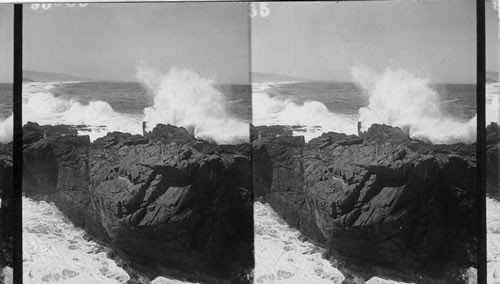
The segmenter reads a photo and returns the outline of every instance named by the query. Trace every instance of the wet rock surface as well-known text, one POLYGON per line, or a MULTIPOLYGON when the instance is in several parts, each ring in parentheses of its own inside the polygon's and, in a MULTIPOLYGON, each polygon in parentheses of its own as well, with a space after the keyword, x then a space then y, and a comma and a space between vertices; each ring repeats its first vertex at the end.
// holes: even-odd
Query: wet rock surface
POLYGON ((52 200, 73 223, 84 228, 91 236, 110 245, 120 254, 134 260, 137 264, 155 271, 159 274, 175 276, 183 279, 208 283, 249 283, 248 273, 253 267, 253 214, 251 186, 251 167, 249 145, 214 145, 202 140, 195 139, 184 129, 169 125, 159 125, 146 137, 113 131, 91 143, 88 136, 64 135, 49 136, 24 146, 24 193, 31 198, 52 200))
POLYGON ((12 197, 13 191, 13 167, 12 152, 13 148, 11 143, 7 144, 0 143, 0 195, 1 199, 0 216, 0 267, 4 267, 7 266, 12 267, 13 247, 13 203, 12 197))
POLYGON ((258 138, 252 141, 254 168, 254 192, 257 199, 266 202, 292 226, 297 228, 310 239, 326 247, 339 268, 346 274, 367 279, 375 275, 410 281, 447 281, 452 284, 464 281, 458 272, 476 265, 476 166, 475 145, 433 145, 411 139, 400 129, 384 125, 374 125, 360 137, 338 133, 326 133, 305 144, 303 137, 283 136, 258 138))
POLYGON ((487 173, 486 171, 487 179, 487 194, 495 199, 500 200, 500 182, 499 178, 500 168, 500 154, 499 150, 500 142, 500 129, 497 123, 492 123, 487 126, 486 133, 486 144, 487 166, 487 173))

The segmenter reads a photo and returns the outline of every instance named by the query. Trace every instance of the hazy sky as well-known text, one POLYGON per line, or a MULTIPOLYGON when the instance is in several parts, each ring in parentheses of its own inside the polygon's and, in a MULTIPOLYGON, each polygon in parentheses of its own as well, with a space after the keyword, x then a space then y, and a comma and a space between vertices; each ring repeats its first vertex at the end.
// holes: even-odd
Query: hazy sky
POLYGON ((24 6, 24 49, 23 66, 25 70, 68 73, 92 78, 135 81, 136 68, 141 62, 166 71, 172 67, 187 68, 200 73, 204 76, 214 78, 221 83, 248 83, 249 61, 249 22, 247 5, 239 3, 180 3, 142 4, 133 3, 125 4, 102 4, 94 3, 84 7, 53 7, 47 10, 38 9, 33 11, 28 4, 24 6))
POLYGON ((485 8, 486 42, 486 70, 491 71, 497 71, 500 63, 499 58, 499 32, 498 11, 495 10, 492 2, 486 2, 485 8))
POLYGON ((265 17, 255 17, 252 23, 252 71, 278 73, 312 79, 346 81, 351 81, 351 70, 354 65, 364 65, 381 72, 385 67, 403 68, 413 73, 429 78, 433 82, 461 82, 474 83, 476 79, 476 40, 475 1, 465 0, 450 0, 446 1, 394 1, 368 2, 358 1, 352 2, 268 3, 272 15, 265 17))
POLYGON ((0 82, 8 82, 12 83, 13 79, 13 5, 0 4, 0 82))

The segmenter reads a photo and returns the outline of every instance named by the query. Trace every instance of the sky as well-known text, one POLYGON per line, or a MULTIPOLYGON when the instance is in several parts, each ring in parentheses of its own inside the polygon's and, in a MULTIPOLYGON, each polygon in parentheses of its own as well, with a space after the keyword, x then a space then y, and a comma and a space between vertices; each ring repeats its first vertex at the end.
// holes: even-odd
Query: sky
MULTIPOLYGON (((429 78, 435 82, 475 82, 475 1, 461 0, 431 1, 338 2, 288 3, 268 3, 271 14, 265 18, 257 16, 252 19, 252 71, 269 72, 320 80, 350 81, 352 65, 362 64, 380 71, 387 67, 400 67, 429 78)), ((164 70, 174 66, 188 68, 220 81, 246 82, 248 78, 249 58, 248 20, 246 6, 240 3, 156 4, 90 4, 85 7, 55 7, 34 10, 25 4, 24 23, 24 69, 28 70, 66 73, 100 79, 135 81, 136 67, 142 62, 164 70)), ((0 82, 12 82, 12 5, 0 3, 0 82)), ((491 2, 486 2, 486 66, 488 71, 498 71, 498 29, 497 14, 491 2)))
POLYGON ((35 10, 29 5, 24 5, 23 64, 24 70, 64 73, 105 80, 136 81, 136 67, 143 64, 165 71, 173 67, 191 70, 200 74, 204 77, 215 79, 216 83, 249 83, 249 22, 247 5, 240 3, 173 3, 147 4, 129 3, 113 4, 91 3, 84 7, 52 7, 46 10, 40 8, 35 10))
MULTIPOLYGON (((269 3, 270 15, 266 17, 255 16, 252 22, 252 71, 276 73, 316 80, 352 81, 352 67, 357 66, 366 66, 380 73, 387 67, 402 68, 419 76, 427 78, 434 83, 476 83, 476 12, 475 1, 465 0, 449 0, 447 1, 376 1, 292 3, 269 3)), ((488 68, 499 68, 489 63, 488 68)))
POLYGON ((485 26, 486 38, 485 42, 486 46, 486 71, 498 71, 500 63, 499 52, 499 39, 500 35, 499 31, 498 12, 494 7, 492 0, 486 2, 485 9, 485 26))
POLYGON ((0 83, 12 83, 13 79, 13 5, 0 4, 0 83))

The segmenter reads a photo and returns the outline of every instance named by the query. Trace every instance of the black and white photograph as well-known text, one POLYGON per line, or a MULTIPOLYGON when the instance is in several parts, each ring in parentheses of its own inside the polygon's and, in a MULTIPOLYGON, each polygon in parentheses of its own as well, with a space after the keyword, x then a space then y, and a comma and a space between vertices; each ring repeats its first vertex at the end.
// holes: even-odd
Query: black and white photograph
POLYGON ((476 5, 475 1, 371 1, 254 3, 251 36, 252 70, 252 124, 251 128, 255 227, 255 268, 254 279, 256 283, 477 283, 478 251, 478 202, 476 146, 477 131, 476 94, 476 5))
POLYGON ((500 0, 448 0, 286 1, 252 2, 218 1, 38 2, 0 3, 0 283, 53 284, 321 284, 500 283, 500 0))
POLYGON ((13 279, 13 247, 14 243, 13 234, 13 202, 12 198, 13 190, 13 106, 13 20, 13 5, 4 4, 0 4, 0 106, 0 283, 12 283, 13 279))
POLYGON ((253 228, 253 202, 249 134, 251 114, 250 56, 248 4, 244 3, 67 3, 61 4, 25 4, 23 16, 23 168, 23 283, 252 283, 254 233, 253 228))
POLYGON ((499 13, 497 1, 487 1, 485 7, 485 17, 486 25, 485 29, 486 37, 485 41, 486 47, 485 58, 486 56, 486 92, 485 96, 486 104, 485 108, 486 124, 486 160, 487 164, 486 179, 486 222, 487 226, 486 230, 487 242, 487 279, 488 283, 500 283, 500 190, 499 186, 500 156, 499 148, 500 144, 500 131, 499 127, 500 119, 500 106, 499 69, 500 61, 499 56, 500 52, 499 45, 500 34, 499 29, 499 13))

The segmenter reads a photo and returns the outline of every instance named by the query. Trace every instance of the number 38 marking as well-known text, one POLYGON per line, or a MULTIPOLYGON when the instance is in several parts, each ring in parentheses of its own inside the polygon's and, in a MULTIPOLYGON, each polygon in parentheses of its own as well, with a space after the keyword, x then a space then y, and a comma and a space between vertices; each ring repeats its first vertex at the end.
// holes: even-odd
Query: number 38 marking
POLYGON ((271 11, 267 5, 269 4, 264 2, 262 3, 258 3, 258 8, 256 3, 250 3, 250 17, 253 18, 257 16, 264 17, 266 17, 270 15, 271 11))

